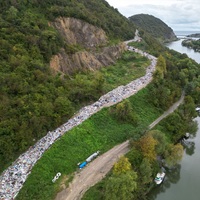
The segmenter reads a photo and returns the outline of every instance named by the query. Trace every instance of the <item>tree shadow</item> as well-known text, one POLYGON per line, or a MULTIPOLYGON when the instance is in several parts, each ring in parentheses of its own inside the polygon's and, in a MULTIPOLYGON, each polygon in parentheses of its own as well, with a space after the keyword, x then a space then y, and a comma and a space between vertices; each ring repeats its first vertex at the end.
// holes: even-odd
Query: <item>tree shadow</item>
POLYGON ((195 143, 192 141, 185 141, 184 144, 185 149, 185 153, 190 156, 192 156, 195 152, 195 143))
POLYGON ((164 180, 162 184, 161 182, 161 185, 156 185, 151 191, 148 195, 148 200, 155 200, 160 193, 163 193, 170 188, 172 184, 176 184, 180 180, 180 176, 181 166, 182 165, 178 164, 173 168, 171 169, 167 169, 166 171, 166 175, 164 180))

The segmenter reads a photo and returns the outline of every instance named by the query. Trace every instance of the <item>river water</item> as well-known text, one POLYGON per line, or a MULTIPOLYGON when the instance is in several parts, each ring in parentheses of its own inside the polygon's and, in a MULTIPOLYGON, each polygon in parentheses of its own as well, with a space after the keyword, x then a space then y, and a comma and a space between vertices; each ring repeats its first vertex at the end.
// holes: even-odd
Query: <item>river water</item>
POLYGON ((184 39, 180 39, 180 40, 166 44, 167 47, 176 51, 178 51, 178 52, 187 54, 188 56, 189 57, 193 59, 198 63, 200 63, 200 53, 198 52, 196 52, 192 49, 182 46, 181 43, 184 39))
MULTIPOLYGON (((196 137, 188 139, 186 142, 184 154, 183 159, 175 170, 169 171, 166 172, 166 176, 164 182, 160 185, 155 187, 151 192, 148 197, 149 200, 200 200, 200 116, 195 119, 198 123, 198 129, 196 137)), ((186 48, 181 45, 182 39, 168 44, 166 46, 177 51, 181 53, 185 53, 191 58, 195 60, 200 64, 200 53, 195 52, 191 49, 186 48)))

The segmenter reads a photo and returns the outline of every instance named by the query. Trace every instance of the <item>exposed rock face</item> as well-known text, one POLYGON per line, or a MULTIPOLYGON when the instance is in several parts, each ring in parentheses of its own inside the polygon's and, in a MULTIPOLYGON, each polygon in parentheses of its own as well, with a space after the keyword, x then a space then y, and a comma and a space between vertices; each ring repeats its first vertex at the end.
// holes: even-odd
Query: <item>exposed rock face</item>
POLYGON ((101 67, 110 65, 115 63, 116 59, 118 59, 126 48, 124 44, 121 44, 109 47, 105 47, 108 41, 106 34, 103 30, 83 21, 77 19, 71 18, 57 18, 55 22, 51 24, 60 32, 66 43, 66 44, 73 45, 81 45, 85 50, 80 51, 73 54, 67 54, 63 48, 58 55, 53 56, 51 60, 50 65, 55 71, 59 71, 67 74, 71 74, 78 71, 91 70, 99 69, 101 67), (96 47, 98 47, 98 51, 96 51, 96 47))
POLYGON ((120 57, 122 53, 125 49, 125 45, 124 44, 120 44, 120 45, 102 48, 101 52, 97 53, 94 53, 86 51, 81 51, 71 55, 66 53, 63 48, 59 54, 54 56, 51 60, 50 65, 55 71, 62 72, 66 74, 71 74, 78 71, 91 70, 95 70, 101 68, 101 67, 110 65, 115 63, 116 59, 120 57))
POLYGON ((89 23, 73 18, 63 18, 59 17, 61 18, 57 18, 53 25, 60 33, 68 44, 79 44, 87 48, 89 47, 89 48, 94 46, 105 45, 107 42, 107 37, 104 31, 101 29, 89 24, 89 23))

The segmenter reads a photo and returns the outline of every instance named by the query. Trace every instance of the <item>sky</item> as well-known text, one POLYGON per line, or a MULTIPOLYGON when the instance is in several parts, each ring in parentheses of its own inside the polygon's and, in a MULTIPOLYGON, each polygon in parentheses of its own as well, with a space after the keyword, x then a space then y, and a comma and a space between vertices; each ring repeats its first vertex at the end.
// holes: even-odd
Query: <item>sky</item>
POLYGON ((113 7, 118 9, 118 11, 126 17, 129 17, 136 14, 149 14, 160 19, 173 29, 175 31, 196 31, 200 32, 200 0, 105 0, 113 7))

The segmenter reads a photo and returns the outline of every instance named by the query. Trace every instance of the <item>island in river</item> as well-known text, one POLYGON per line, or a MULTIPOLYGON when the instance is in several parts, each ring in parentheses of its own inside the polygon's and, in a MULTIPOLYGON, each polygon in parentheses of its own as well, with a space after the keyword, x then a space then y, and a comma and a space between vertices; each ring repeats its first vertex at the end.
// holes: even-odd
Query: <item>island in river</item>
POLYGON ((191 34, 187 35, 187 37, 200 38, 200 33, 194 33, 196 34, 191 34))
POLYGON ((196 52, 200 52, 200 39, 196 40, 192 39, 186 39, 182 41, 182 46, 184 46, 192 49, 196 52))

